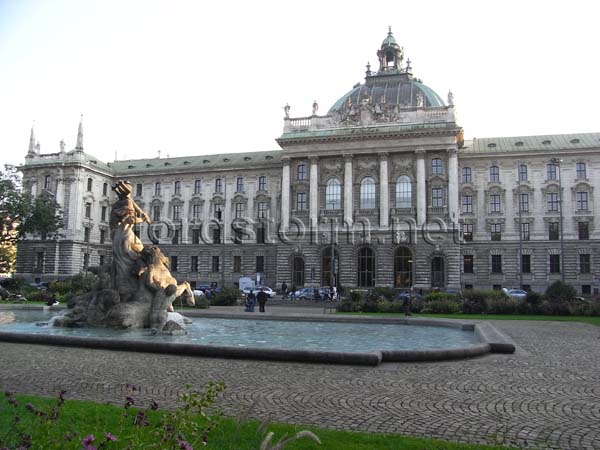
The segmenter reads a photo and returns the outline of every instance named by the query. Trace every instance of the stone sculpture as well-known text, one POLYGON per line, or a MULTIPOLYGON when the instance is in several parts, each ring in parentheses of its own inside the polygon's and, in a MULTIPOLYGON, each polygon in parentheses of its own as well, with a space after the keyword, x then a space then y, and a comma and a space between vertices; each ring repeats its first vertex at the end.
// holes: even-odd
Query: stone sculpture
POLYGON ((69 309, 62 315, 53 319, 54 326, 100 326, 122 328, 150 328, 157 332, 173 333, 173 330, 179 330, 186 319, 173 312, 173 301, 178 297, 185 298, 189 305, 194 305, 194 298, 190 285, 186 282, 178 284, 170 272, 168 259, 157 246, 144 246, 134 232, 133 227, 140 222, 150 223, 149 217, 135 202, 131 197, 132 187, 127 181, 119 181, 112 187, 118 198, 111 208, 110 225, 112 244, 112 263, 108 272, 104 267, 96 268, 95 272, 101 277, 96 290, 74 297, 69 303, 69 309))

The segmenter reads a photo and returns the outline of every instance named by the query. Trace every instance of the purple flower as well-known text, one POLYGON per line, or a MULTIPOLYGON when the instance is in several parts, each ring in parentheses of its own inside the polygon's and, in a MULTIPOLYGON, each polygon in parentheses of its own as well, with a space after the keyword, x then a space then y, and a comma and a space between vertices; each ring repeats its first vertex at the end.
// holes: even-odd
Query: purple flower
POLYGON ((33 404, 32 403, 28 403, 25 405, 25 409, 31 412, 35 412, 36 410, 33 404))
POLYGON ((155 400, 151 400, 150 407, 151 410, 155 410, 154 411, 158 409, 158 404, 155 400))
POLYGON ((95 439, 93 434, 91 434, 87 436, 82 440, 82 445, 85 446, 89 446, 94 440, 95 439))
POLYGON ((126 399, 126 403, 124 407, 127 409, 128 408, 135 404, 133 397, 129 396, 127 396, 126 399))
POLYGON ((105 432, 105 437, 106 441, 109 441, 114 442, 118 441, 117 437, 112 434, 108 432, 105 432))
POLYGON ((141 411, 139 411, 134 419, 134 425, 142 427, 143 426, 148 426, 147 416, 146 416, 145 412, 141 411))
POLYGON ((183 440, 178 440, 177 443, 178 444, 180 449, 183 450, 193 450, 193 448, 187 441, 183 440))

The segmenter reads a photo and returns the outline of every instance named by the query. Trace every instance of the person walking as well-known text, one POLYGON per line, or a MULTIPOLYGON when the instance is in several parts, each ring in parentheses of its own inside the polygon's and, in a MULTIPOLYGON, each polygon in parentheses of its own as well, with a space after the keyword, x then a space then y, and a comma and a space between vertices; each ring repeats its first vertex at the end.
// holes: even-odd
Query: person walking
POLYGON ((254 312, 256 296, 251 289, 248 295, 247 294, 246 303, 246 307, 245 311, 248 312, 254 312))
POLYGON ((288 287, 284 280, 281 287, 282 295, 282 299, 286 299, 288 295, 287 296, 288 288, 288 287))
POLYGON ((318 288, 314 288, 313 295, 315 302, 317 302, 318 303, 321 299, 320 293, 318 288))
POLYGON ((259 305, 259 311, 263 313, 265 312, 265 306, 267 299, 267 294, 265 293, 263 288, 261 288, 259 294, 258 292, 257 298, 259 305))

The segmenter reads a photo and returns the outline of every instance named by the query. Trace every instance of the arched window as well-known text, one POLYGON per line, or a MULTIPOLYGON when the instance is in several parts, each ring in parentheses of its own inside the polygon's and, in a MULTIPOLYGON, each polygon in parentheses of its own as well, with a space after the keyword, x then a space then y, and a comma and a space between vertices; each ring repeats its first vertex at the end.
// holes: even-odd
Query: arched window
POLYGON ((499 172, 499 167, 497 166, 491 166, 489 170, 489 181, 492 182, 498 182, 500 181, 499 172))
POLYGON ((337 248, 334 249, 334 257, 333 262, 331 257, 332 253, 332 246, 328 246, 324 248, 322 253, 321 276, 321 286, 332 286, 338 284, 337 280, 339 280, 339 271, 340 267, 339 260, 339 253, 337 248), (333 271, 334 276, 331 275, 333 271))
POLYGON ((432 168, 432 174, 437 175, 443 174, 442 173, 442 160, 438 158, 434 158, 431 162, 432 168))
POLYGON ((298 288, 304 285, 305 273, 305 267, 304 258, 301 256, 295 256, 292 260, 292 285, 298 288))
POLYGON ((336 178, 328 180, 326 187, 326 196, 325 200, 326 204, 326 209, 341 209, 341 188, 340 183, 336 178))
POLYGON ((366 177, 361 181, 360 190, 360 209, 374 209, 376 206, 376 188, 374 179, 371 177, 366 177))
POLYGON ((375 284, 375 255, 373 250, 367 247, 364 247, 359 250, 357 264, 358 274, 358 278, 357 283, 359 287, 373 287, 375 284))
POLYGON ((396 186, 396 208, 411 208, 412 204, 412 200, 411 181, 408 176, 401 176, 397 179, 396 186))
POLYGON ((400 247, 395 251, 394 262, 394 285, 398 288, 407 288, 411 287, 413 283, 412 261, 412 254, 408 248, 404 247, 400 247))

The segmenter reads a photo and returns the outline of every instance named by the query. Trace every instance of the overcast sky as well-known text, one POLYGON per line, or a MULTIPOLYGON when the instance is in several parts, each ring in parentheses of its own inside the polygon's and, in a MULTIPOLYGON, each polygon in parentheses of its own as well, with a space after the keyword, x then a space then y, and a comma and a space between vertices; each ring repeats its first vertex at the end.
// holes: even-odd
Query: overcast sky
POLYGON ((275 139, 283 132, 283 104, 290 103, 292 117, 310 115, 312 101, 317 99, 322 114, 356 83, 363 80, 366 61, 376 66, 376 53, 391 24, 394 35, 412 61, 413 73, 445 99, 450 88, 467 138, 600 131, 598 108, 600 104, 597 2, 589 1, 378 1, 305 1, 301 2, 138 0, 0 0, 0 152, 2 162, 23 163, 33 122, 43 153, 56 152, 63 137, 69 150, 74 147, 80 114, 84 115, 85 150, 103 160, 140 158, 156 156, 159 149, 165 155, 175 156, 278 149, 275 139))

